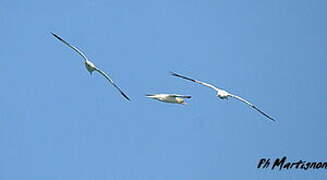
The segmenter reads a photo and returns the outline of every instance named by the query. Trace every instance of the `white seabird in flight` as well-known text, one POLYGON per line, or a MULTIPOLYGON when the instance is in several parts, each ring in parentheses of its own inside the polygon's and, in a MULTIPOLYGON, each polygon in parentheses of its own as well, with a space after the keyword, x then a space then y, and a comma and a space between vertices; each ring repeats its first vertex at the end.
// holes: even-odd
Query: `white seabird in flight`
POLYGON ((128 100, 130 100, 130 98, 120 89, 106 73, 98 68, 86 57, 84 53, 77 48, 67 42, 57 35, 53 33, 51 33, 52 35, 65 44, 69 47, 73 49, 75 51, 81 56, 83 57, 86 68, 90 73, 91 75, 93 71, 97 71, 98 72, 106 78, 121 94, 123 96, 128 100))
POLYGON ((182 95, 174 94, 154 94, 152 95, 148 94, 144 96, 160 101, 165 102, 165 103, 169 103, 184 104, 184 105, 187 104, 184 99, 185 98, 191 98, 191 96, 182 95))
POLYGON ((222 99, 228 99, 228 97, 232 97, 237 99, 253 108, 263 115, 269 119, 273 121, 275 121, 275 120, 264 112, 259 109, 253 104, 246 100, 236 95, 230 93, 222 89, 216 87, 210 84, 206 83, 184 76, 181 75, 173 72, 171 72, 171 75, 187 80, 200 84, 213 89, 217 91, 217 96, 222 99))

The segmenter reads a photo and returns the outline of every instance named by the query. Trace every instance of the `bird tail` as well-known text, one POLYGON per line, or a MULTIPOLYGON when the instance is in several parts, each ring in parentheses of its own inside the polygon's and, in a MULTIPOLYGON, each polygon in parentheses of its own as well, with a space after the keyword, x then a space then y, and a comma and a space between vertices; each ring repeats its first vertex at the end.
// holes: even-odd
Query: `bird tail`
POLYGON ((151 94, 145 94, 145 96, 150 97, 151 96, 155 96, 151 94))

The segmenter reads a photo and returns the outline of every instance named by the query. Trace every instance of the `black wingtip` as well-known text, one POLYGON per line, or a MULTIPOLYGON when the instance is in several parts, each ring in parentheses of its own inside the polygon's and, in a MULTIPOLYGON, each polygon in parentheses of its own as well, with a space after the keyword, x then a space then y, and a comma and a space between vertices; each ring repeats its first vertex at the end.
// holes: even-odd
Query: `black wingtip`
POLYGON ((174 72, 171 72, 171 75, 184 79, 194 82, 196 82, 194 79, 181 75, 174 72))
POLYGON ((268 115, 264 112, 259 109, 255 106, 253 106, 255 105, 251 106, 263 115, 272 121, 276 122, 275 121, 275 119, 274 119, 268 115))
POLYGON ((63 39, 56 34, 52 32, 50 32, 52 35, 61 41, 65 41, 63 39))
POLYGON ((125 94, 122 92, 121 91, 122 96, 123 96, 129 101, 131 101, 129 97, 125 94))
POLYGON ((268 115, 264 113, 262 114, 272 121, 275 121, 273 122, 277 121, 268 115))
POLYGON ((58 37, 58 35, 54 34, 56 33, 50 32, 53 36, 58 37))
POLYGON ((271 117, 267 115, 263 115, 266 117, 270 120, 275 122, 276 120, 271 117))
POLYGON ((169 73, 174 76, 178 76, 178 74, 172 71, 169 72, 169 73))

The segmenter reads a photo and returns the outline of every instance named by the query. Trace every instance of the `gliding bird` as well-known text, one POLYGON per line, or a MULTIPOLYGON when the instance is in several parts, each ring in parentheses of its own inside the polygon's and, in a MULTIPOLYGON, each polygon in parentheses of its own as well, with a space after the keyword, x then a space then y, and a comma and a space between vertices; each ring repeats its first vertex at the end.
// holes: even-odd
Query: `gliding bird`
POLYGON ((187 104, 184 100, 184 98, 191 98, 191 96, 182 95, 174 94, 155 94, 151 95, 149 94, 144 96, 160 101, 165 102, 165 103, 169 103, 184 104, 184 105, 187 104))
POLYGON ((130 98, 120 89, 106 73, 98 68, 86 57, 84 53, 77 48, 67 42, 57 35, 53 33, 51 33, 52 35, 65 44, 69 47, 71 48, 81 56, 83 57, 86 68, 90 73, 92 76, 93 71, 97 71, 98 72, 106 78, 121 94, 123 96, 128 100, 130 100, 130 98))
POLYGON ((236 95, 230 93, 222 89, 216 87, 210 84, 199 81, 173 72, 171 72, 171 75, 187 80, 200 84, 213 89, 217 91, 216 97, 217 96, 221 99, 228 99, 228 97, 232 97, 237 99, 253 108, 263 115, 269 119, 273 121, 275 121, 274 119, 259 109, 253 104, 246 100, 236 95))

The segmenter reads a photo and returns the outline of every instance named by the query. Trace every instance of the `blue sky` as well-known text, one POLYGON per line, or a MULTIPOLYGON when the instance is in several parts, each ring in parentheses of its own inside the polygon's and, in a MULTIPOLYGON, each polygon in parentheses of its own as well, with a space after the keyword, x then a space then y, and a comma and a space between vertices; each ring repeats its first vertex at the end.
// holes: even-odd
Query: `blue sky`
POLYGON ((32 179, 37 180, 105 179, 116 180, 156 180, 251 179, 327 179, 325 170, 302 170, 276 171, 255 169, 260 158, 279 158, 286 155, 290 161, 326 161, 326 126, 325 111, 327 104, 325 93, 327 89, 325 81, 327 50, 326 1, 286 0, 268 1, 252 0, 248 1, 234 0, 167 0, 163 1, 145 0, 81 0, 77 1, 1 0, 0 13, 1 40, 0 47, 0 78, 1 82, 0 109, 0 180, 32 179), (275 118, 276 122, 272 122, 245 105, 233 99, 227 101, 216 98, 213 90, 168 75, 170 70, 211 83, 246 98, 275 118), (101 75, 95 73, 91 76, 86 70, 80 57, 70 49, 51 36, 50 32, 55 32, 74 45, 82 49, 95 64, 108 73, 131 98, 131 102, 126 101, 101 75), (143 97, 150 93, 173 93, 193 95, 186 106, 162 103, 143 97))

